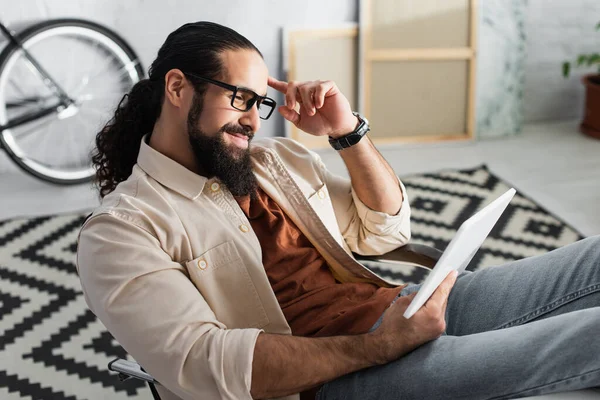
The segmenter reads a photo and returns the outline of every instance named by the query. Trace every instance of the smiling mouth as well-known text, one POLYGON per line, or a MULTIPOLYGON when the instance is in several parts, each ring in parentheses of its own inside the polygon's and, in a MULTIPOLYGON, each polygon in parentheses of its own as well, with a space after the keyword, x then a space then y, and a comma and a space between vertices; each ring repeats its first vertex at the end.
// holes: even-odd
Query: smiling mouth
POLYGON ((248 140, 251 138, 247 135, 238 133, 234 133, 226 132, 228 134, 235 137, 249 141, 248 140))
POLYGON ((224 132, 229 136, 229 141, 235 146, 241 148, 247 149, 250 145, 250 139, 251 139, 248 135, 237 133, 224 132))

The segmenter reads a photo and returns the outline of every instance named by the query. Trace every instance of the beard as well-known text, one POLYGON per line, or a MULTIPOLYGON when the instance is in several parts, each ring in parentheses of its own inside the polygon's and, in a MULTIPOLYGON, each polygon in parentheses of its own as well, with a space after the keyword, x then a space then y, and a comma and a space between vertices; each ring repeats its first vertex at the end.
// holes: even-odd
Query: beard
POLYGON ((254 197, 258 185, 252 169, 250 154, 250 143, 254 134, 238 125, 232 124, 226 124, 214 135, 207 134, 197 127, 202 109, 202 101, 199 95, 195 95, 188 116, 187 126, 190 144, 198 164, 209 177, 217 177, 234 196, 245 196, 250 195, 254 197), (242 134, 248 137, 248 148, 243 149, 233 145, 228 145, 224 138, 225 132, 242 134))

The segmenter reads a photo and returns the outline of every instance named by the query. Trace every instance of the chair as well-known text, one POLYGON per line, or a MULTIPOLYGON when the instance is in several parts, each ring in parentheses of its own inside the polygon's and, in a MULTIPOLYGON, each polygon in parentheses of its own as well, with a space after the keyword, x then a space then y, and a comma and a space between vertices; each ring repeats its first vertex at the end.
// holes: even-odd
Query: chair
MULTIPOLYGON (((442 251, 426 245, 415 243, 410 243, 382 255, 372 256, 364 256, 352 253, 356 260, 364 264, 368 267, 379 263, 386 264, 409 265, 426 269, 432 269, 441 256, 442 251)), ((149 386, 154 400, 161 400, 157 391, 155 385, 161 385, 150 374, 146 373, 140 365, 135 362, 121 359, 115 359, 108 364, 108 369, 118 373, 119 379, 123 381, 130 379, 137 379, 146 382, 149 386)), ((600 399, 600 391, 597 389, 590 389, 532 397, 527 397, 536 400, 552 399, 557 400, 561 399, 566 400, 600 399)))

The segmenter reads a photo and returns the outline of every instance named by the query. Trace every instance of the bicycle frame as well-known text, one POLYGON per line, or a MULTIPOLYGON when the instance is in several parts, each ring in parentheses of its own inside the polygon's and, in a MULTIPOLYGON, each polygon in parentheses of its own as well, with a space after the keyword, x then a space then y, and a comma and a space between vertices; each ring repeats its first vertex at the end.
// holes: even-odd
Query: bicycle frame
MULTIPOLYGON (((35 120, 60 111, 70 106, 74 101, 37 61, 24 47, 21 41, 0 21, 0 30, 5 37, 9 40, 10 44, 20 49, 25 57, 31 65, 40 75, 45 85, 55 94, 59 101, 54 105, 26 113, 10 120, 5 124, 0 126, 0 133, 6 130, 35 120)), ((16 106, 20 106, 17 104, 7 104, 7 107, 16 106)), ((37 99, 34 98, 27 101, 34 101, 37 99)))

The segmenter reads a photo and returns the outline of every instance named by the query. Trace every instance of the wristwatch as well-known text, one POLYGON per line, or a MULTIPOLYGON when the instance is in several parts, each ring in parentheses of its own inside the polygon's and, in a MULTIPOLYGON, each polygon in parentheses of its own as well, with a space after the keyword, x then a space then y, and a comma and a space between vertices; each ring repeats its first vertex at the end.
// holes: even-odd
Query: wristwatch
POLYGON ((359 122, 358 126, 354 130, 348 134, 339 138, 335 138, 329 137, 329 142, 332 147, 336 150, 341 150, 352 146, 358 143, 367 133, 370 129, 368 120, 357 112, 352 112, 352 114, 358 118, 359 122))

